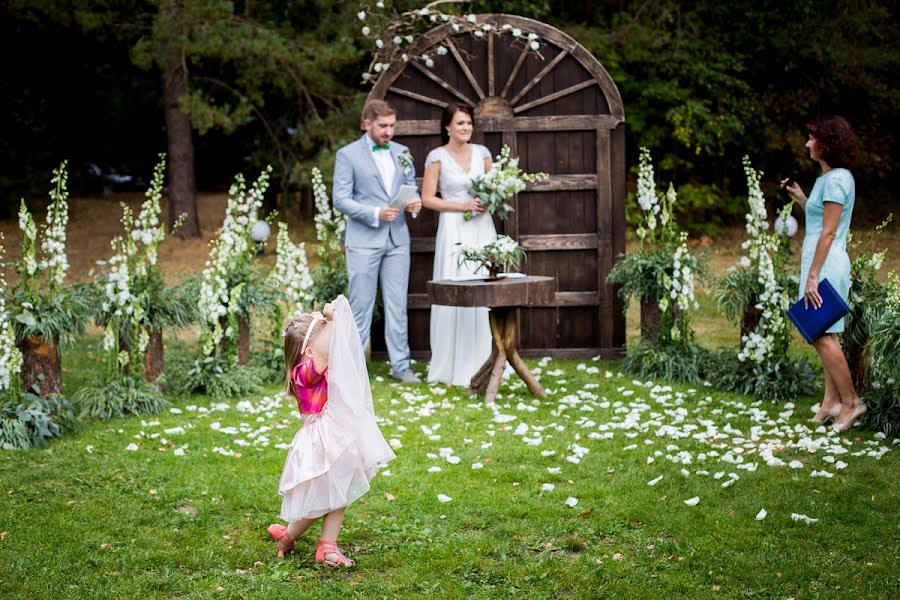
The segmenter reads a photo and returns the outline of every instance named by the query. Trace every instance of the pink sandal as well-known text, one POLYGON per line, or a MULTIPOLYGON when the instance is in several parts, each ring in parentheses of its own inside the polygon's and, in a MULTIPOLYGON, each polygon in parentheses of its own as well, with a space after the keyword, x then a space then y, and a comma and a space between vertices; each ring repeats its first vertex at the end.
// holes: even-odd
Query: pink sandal
POLYGON ((343 566, 348 568, 354 566, 354 562, 343 555, 340 549, 335 542, 330 542, 320 539, 318 545, 315 557, 315 562, 322 563, 332 567, 338 567, 343 566), (327 554, 334 554, 338 557, 333 560, 326 559, 327 554))
POLYGON ((285 553, 289 552, 293 549, 294 541, 288 539, 288 530, 287 526, 276 524, 272 524, 267 529, 270 536, 276 543, 278 558, 283 558, 285 553))

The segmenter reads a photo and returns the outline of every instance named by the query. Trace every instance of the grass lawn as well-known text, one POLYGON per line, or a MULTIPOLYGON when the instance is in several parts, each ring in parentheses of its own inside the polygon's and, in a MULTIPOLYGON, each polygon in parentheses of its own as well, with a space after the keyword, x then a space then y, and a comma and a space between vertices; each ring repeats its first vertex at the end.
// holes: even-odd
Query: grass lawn
MULTIPOLYGON (((720 598, 897 597, 899 460, 896 441, 858 430, 839 436, 807 428, 813 398, 797 400, 795 408, 757 403, 708 388, 664 387, 618 375, 616 364, 589 360, 529 361, 550 393, 546 401, 534 402, 520 382, 506 383, 494 410, 452 388, 390 384, 386 364, 369 365, 383 435, 397 445, 397 459, 373 481, 371 491, 348 509, 341 543, 358 566, 348 572, 319 567, 312 561, 318 524, 280 561, 264 528, 276 520, 281 502, 276 492, 285 449, 299 424, 294 403, 260 395, 217 405, 207 397, 176 398, 171 409, 157 416, 91 423, 41 449, 0 454, 0 598, 179 598, 394 597, 481 598, 535 597, 720 598), (792 520, 792 512, 819 519, 813 523, 792 520)), ((87 342, 67 354, 67 387, 76 388, 100 367, 87 342)))

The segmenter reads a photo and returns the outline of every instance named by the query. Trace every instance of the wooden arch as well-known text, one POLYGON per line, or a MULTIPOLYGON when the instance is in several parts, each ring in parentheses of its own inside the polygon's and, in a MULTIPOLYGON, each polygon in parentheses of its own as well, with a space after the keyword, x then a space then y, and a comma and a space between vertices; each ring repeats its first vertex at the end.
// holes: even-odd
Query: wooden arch
MULTIPOLYGON (((540 36, 542 59, 526 47, 527 41, 505 33, 476 38, 468 33, 455 33, 448 23, 423 34, 407 52, 412 55, 428 54, 435 62, 431 69, 419 61, 394 63, 375 85, 367 98, 389 100, 398 110, 397 140, 409 146, 420 176, 429 150, 440 145, 440 116, 449 102, 462 102, 475 108, 475 133, 472 140, 488 147, 495 156, 506 143, 527 172, 550 172, 550 180, 532 185, 511 201, 515 211, 506 221, 496 221, 497 231, 515 238, 529 251, 523 272, 557 278, 556 306, 520 310, 518 325, 520 352, 527 356, 622 356, 625 344, 625 325, 620 298, 605 281, 616 257, 625 247, 625 207, 624 109, 617 86, 601 64, 570 36, 546 24, 511 14, 478 15, 479 22, 502 28, 503 23, 540 36), (448 51, 438 55, 441 45, 448 51)), ((416 221, 408 219, 412 237, 409 306, 410 345, 415 358, 429 357, 429 304, 425 284, 431 278, 438 214, 425 210, 416 221)), ((377 356, 385 355, 381 323, 373 326, 373 348, 377 356)))

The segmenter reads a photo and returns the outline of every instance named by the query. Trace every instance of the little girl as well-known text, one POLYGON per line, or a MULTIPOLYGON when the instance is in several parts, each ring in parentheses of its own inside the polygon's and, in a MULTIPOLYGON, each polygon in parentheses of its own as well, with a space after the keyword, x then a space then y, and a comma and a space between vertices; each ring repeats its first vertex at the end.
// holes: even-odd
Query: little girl
POLYGON ((325 316, 319 313, 305 314, 291 321, 283 333, 286 368, 286 392, 296 398, 303 425, 291 442, 279 485, 279 494, 283 497, 280 517, 289 525, 271 524, 268 533, 276 542, 279 558, 292 549, 295 541, 318 517, 323 517, 322 533, 314 559, 330 566, 353 566, 354 562, 344 556, 337 544, 346 506, 369 491, 369 483, 379 467, 396 457, 377 426, 361 342, 348 300, 342 295, 324 307, 325 316))

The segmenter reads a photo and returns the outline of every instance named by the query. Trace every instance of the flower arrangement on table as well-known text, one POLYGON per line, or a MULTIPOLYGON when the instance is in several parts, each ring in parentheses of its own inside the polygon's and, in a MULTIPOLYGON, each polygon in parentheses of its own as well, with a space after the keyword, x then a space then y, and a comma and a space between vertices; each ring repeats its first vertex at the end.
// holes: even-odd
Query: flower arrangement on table
POLYGON ((479 269, 483 267, 488 273, 489 279, 498 279, 501 272, 507 272, 517 269, 526 257, 526 252, 516 241, 506 235, 499 235, 496 240, 480 246, 469 246, 460 244, 458 259, 460 266, 464 263, 476 263, 479 269))
MULTIPOLYGON (((526 188, 527 184, 545 180, 550 176, 546 173, 542 172, 531 174, 527 173, 520 168, 518 158, 510 158, 510 148, 505 144, 489 172, 474 179, 469 189, 469 193, 479 200, 489 214, 498 216, 504 220, 515 210, 505 201, 526 188)), ((474 217, 473 211, 465 211, 464 218, 467 222, 474 217)))

